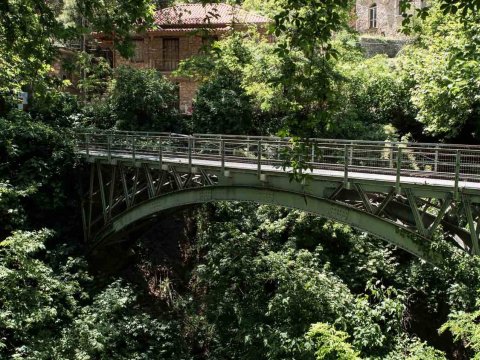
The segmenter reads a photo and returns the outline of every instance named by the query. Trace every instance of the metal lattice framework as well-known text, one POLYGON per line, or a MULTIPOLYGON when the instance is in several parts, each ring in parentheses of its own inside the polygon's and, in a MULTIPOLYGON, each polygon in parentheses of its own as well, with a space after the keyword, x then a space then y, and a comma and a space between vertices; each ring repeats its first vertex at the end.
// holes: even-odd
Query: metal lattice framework
POLYGON ((440 255, 430 251, 429 242, 437 231, 442 231, 453 243, 470 254, 480 254, 478 242, 480 227, 480 147, 455 145, 311 139, 300 144, 281 138, 197 134, 192 136, 158 133, 85 131, 76 133, 76 151, 90 163, 90 184, 83 208, 85 238, 91 248, 118 240, 138 225, 166 210, 199 203, 224 200, 251 201, 300 209, 339 221, 368 232, 432 263, 440 263, 440 255), (291 181, 292 169, 285 165, 292 155, 293 146, 302 148, 298 159, 310 168, 302 182, 291 181))

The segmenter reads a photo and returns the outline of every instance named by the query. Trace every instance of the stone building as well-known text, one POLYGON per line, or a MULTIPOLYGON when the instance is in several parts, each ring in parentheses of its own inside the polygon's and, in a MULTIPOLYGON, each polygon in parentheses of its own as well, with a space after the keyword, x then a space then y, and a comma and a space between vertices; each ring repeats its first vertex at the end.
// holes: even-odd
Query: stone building
MULTIPOLYGON (((402 12, 400 8, 400 0, 356 0, 356 22, 355 26, 357 31, 361 34, 377 35, 394 38, 402 37, 400 32, 403 19, 402 12)), ((428 3, 424 0, 413 0, 413 5, 417 8, 424 8, 428 3)))
MULTIPOLYGON (((138 68, 154 68, 160 71, 179 86, 179 105, 182 113, 190 114, 192 110, 192 101, 197 89, 197 83, 190 79, 172 76, 172 72, 178 68, 179 62, 199 53, 206 43, 222 37, 226 33, 232 31, 243 31, 250 26, 255 26, 261 32, 265 31, 269 19, 251 12, 246 11, 238 7, 219 3, 221 4, 184 4, 158 10, 155 15, 154 27, 143 34, 138 34, 134 37, 135 53, 132 59, 124 59, 116 52, 113 61, 113 68, 125 64, 138 68)), ((103 47, 113 47, 110 41, 104 37, 99 39, 103 47)))

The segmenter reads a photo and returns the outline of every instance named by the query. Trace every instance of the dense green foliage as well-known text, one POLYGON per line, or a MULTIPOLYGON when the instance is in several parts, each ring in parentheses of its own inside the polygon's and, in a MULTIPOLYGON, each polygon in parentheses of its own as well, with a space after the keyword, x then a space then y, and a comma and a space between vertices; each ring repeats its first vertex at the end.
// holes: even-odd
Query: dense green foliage
MULTIPOLYGON (((90 93, 93 99, 86 104, 77 118, 79 125, 86 126, 94 126, 100 128, 110 128, 114 127, 120 130, 142 130, 174 132, 184 132, 183 120, 179 117, 177 86, 168 80, 158 72, 152 69, 144 70, 134 69, 126 66, 115 69, 112 81, 106 89, 97 89, 94 85, 98 77, 94 74, 91 79, 87 77, 85 83, 92 84, 90 93)), ((107 80, 104 75, 103 84, 107 80)))
POLYGON ((406 77, 410 77, 410 85, 413 103, 418 110, 417 119, 424 124, 427 133, 443 138, 462 138, 462 141, 475 141, 480 135, 478 126, 479 106, 478 94, 479 88, 478 79, 479 63, 477 58, 471 58, 458 54, 465 54, 472 45, 479 32, 474 26, 466 32, 463 24, 459 21, 458 16, 443 16, 438 4, 430 9, 431 14, 422 25, 421 34, 416 44, 405 51, 400 62, 406 77))
POLYGON ((150 1, 81 1, 49 2, 18 0, 0 3, 0 359, 297 359, 409 359, 414 360, 480 358, 478 291, 480 287, 480 261, 446 245, 440 231, 431 245, 446 255, 444 269, 435 268, 378 239, 326 219, 278 207, 233 203, 211 204, 160 219, 127 249, 125 245, 113 246, 96 257, 84 258, 80 197, 87 181, 81 160, 75 158, 70 133, 78 126, 131 130, 337 137, 374 140, 405 139, 478 143, 479 127, 478 1, 439 0, 421 11, 410 32, 417 37, 395 60, 380 56, 365 58, 356 35, 346 32, 350 1, 246 0, 244 6, 262 11, 274 19, 275 43, 254 31, 231 33, 179 67, 178 75, 192 77, 200 82, 192 116, 179 116, 177 86, 154 70, 123 67, 111 70, 106 60, 81 52, 65 67, 80 80, 73 85, 56 78, 49 66, 56 52, 52 40, 65 41, 92 30, 115 34, 117 48, 128 56, 130 31, 144 28, 152 20, 150 1), (16 110, 16 94, 20 90, 30 91, 28 111, 16 110), (76 96, 64 91, 75 89, 76 96))
POLYGON ((113 88, 111 96, 111 100, 112 111, 117 122, 116 125, 119 129, 128 130, 141 130, 174 131, 180 132, 182 130, 178 125, 178 110, 176 106, 177 101, 176 86, 170 82, 166 80, 163 76, 153 69, 145 70, 136 70, 122 67, 116 70, 115 82, 113 88))

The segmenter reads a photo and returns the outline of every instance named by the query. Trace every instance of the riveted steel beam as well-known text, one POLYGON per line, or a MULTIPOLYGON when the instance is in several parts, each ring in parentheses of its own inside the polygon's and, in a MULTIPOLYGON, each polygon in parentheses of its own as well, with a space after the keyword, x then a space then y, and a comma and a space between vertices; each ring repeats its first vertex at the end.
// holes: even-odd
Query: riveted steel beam
POLYGON ((427 232, 417 205, 416 200, 412 192, 408 189, 405 190, 405 191, 414 219, 418 232, 423 236, 427 236, 427 232))
POLYGON ((116 166, 112 166, 111 172, 111 176, 109 188, 109 193, 108 212, 108 219, 110 219, 112 214, 112 210, 114 203, 114 194, 116 182, 116 174, 117 168, 116 166))
POLYGON ((363 190, 361 186, 361 185, 356 183, 355 186, 356 190, 360 197, 366 212, 371 213, 373 213, 373 209, 369 199, 367 195, 363 190))
POLYGON ((396 189, 394 188, 392 188, 385 197, 381 204, 375 209, 374 214, 378 216, 383 212, 395 195, 396 193, 396 189))
POLYGON ((260 203, 272 204, 302 210, 332 219, 352 226, 361 230, 366 231, 399 247, 437 266, 441 261, 441 255, 430 252, 427 239, 406 228, 401 228, 396 224, 353 207, 328 200, 309 196, 301 193, 292 193, 278 189, 253 188, 248 187, 213 186, 211 187, 195 188, 172 192, 143 203, 125 212, 113 219, 111 223, 101 231, 91 244, 92 247, 98 246, 114 233, 125 231, 127 227, 158 212, 178 207, 208 202, 233 200, 238 201, 250 201, 260 203))
POLYGON ((131 205, 130 198, 129 194, 127 181, 125 171, 123 164, 118 164, 120 175, 123 190, 124 194, 124 199, 127 207, 128 209, 131 205))
POLYGON ((433 223, 431 223, 427 230, 427 235, 430 239, 433 235, 433 234, 440 224, 444 217, 451 207, 452 201, 452 199, 445 199, 433 223))
POLYGON ((147 181, 148 194, 149 198, 153 198, 154 197, 156 192, 155 189, 154 185, 153 180, 149 166, 147 164, 143 164, 144 171, 145 173, 145 177, 147 181))
POLYGON ((105 190, 103 180, 101 165, 97 163, 97 175, 99 184, 99 188, 101 197, 102 211, 105 223, 107 223, 108 219, 107 211, 107 207, 105 194, 105 190))
POLYGON ((473 247, 472 246, 472 251, 473 255, 480 255, 479 239, 478 236, 477 231, 473 217, 471 204, 470 200, 467 196, 463 195, 462 196, 463 207, 467 218, 469 229, 471 235, 473 247))

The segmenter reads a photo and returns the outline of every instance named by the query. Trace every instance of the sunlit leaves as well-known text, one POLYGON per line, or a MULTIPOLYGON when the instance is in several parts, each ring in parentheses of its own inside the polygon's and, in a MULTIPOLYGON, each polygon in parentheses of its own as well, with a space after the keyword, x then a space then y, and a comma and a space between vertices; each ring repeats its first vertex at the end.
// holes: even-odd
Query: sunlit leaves
POLYGON ((425 125, 425 132, 444 138, 454 138, 461 135, 465 138, 461 141, 471 141, 479 137, 480 131, 477 119, 479 112, 480 99, 478 95, 480 88, 479 75, 479 61, 474 38, 478 37, 479 29, 473 21, 467 29, 458 17, 453 15, 445 16, 437 6, 432 6, 430 15, 422 24, 419 39, 416 45, 409 48, 400 58, 400 63, 405 72, 405 78, 412 82, 411 87, 412 101, 418 110, 417 119, 425 125))
POLYGON ((454 336, 456 341, 462 341, 467 347, 473 351, 475 355, 472 359, 480 359, 480 326, 478 323, 480 316, 480 310, 476 310, 470 313, 468 312, 460 311, 454 312, 449 316, 449 320, 438 330, 442 333, 449 330, 454 336))
POLYGON ((360 359, 359 355, 347 341, 348 337, 349 337, 347 333, 341 331, 337 331, 333 326, 323 323, 314 323, 311 327, 307 334, 307 338, 313 342, 314 349, 316 358, 314 359, 321 360, 335 359, 342 360, 356 360, 360 359))
MULTIPOLYGON (((318 0, 314 1, 298 0, 282 0, 281 5, 282 11, 275 16, 275 35, 279 36, 282 35, 286 38, 286 46, 299 48, 308 56, 312 55, 315 51, 328 51, 332 49, 328 45, 334 32, 338 31, 347 25, 347 15, 353 2, 349 0, 318 0)), ((281 46, 278 50, 282 51, 281 46)))
POLYGON ((77 297, 81 292, 77 282, 69 280, 67 274, 60 276, 51 268, 39 259, 39 253, 45 250, 45 240, 52 235, 50 231, 43 230, 36 232, 16 232, 10 237, 0 243, 0 339, 6 339, 3 350, 0 348, 0 355, 23 356, 30 359, 35 358, 35 354, 41 351, 42 343, 51 341, 59 329, 55 325, 59 320, 68 315, 72 311, 77 297))

